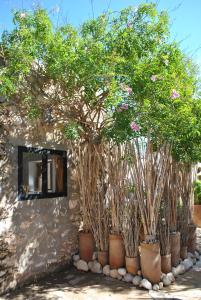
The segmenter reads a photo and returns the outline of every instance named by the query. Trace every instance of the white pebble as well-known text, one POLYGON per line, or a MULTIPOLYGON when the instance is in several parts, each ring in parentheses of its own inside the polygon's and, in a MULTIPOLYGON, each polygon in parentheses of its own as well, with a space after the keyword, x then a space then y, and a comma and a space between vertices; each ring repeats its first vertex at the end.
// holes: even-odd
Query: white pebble
POLYGON ((188 252, 187 255, 188 258, 194 258, 196 256, 190 252, 188 252))
POLYGON ((110 276, 110 265, 107 265, 103 267, 103 274, 107 276, 110 276))
POLYGON ((159 288, 160 290, 163 289, 163 282, 159 282, 159 288))
POLYGON ((177 267, 173 268, 172 267, 172 272, 174 276, 175 277, 176 277, 181 274, 185 273, 185 266, 182 264, 178 265, 177 267))
POLYGON ((92 262, 91 271, 94 273, 98 273, 98 274, 102 273, 102 267, 100 263, 96 261, 94 261, 92 262))
POLYGON ((181 264, 184 265, 185 269, 185 271, 189 270, 191 267, 192 269, 193 263, 192 259, 188 258, 186 259, 184 259, 181 264))
POLYGON ((153 286, 153 290, 156 291, 158 291, 160 289, 158 284, 154 284, 153 286))
POLYGON ((74 255, 73 257, 73 261, 76 262, 80 260, 80 256, 78 255, 74 255))
POLYGON ((79 260, 77 263, 77 268, 78 270, 87 271, 89 270, 88 265, 84 260, 79 260))
POLYGON ((91 262, 88 262, 88 266, 89 270, 91 270, 93 263, 93 261, 89 261, 91 262))
POLYGON ((120 275, 119 276, 118 270, 114 269, 113 269, 111 270, 110 271, 110 277, 117 279, 118 279, 120 275))
POLYGON ((127 273, 125 268, 119 268, 118 271, 119 275, 123 276, 127 275, 125 274, 127 273))
POLYGON ((171 280, 167 275, 163 277, 162 281, 164 285, 165 286, 169 286, 171 284, 171 280))
POLYGON ((172 272, 168 272, 170 273, 167 273, 167 277, 169 278, 171 282, 174 282, 175 280, 174 276, 172 272))
POLYGON ((146 279, 143 279, 140 284, 139 286, 144 288, 148 290, 152 290, 152 286, 151 282, 146 279))
POLYGON ((134 275, 133 282, 134 286, 139 286, 142 280, 142 277, 138 275, 136 275, 135 277, 134 275))
POLYGON ((134 279, 133 275, 132 275, 129 273, 128 273, 124 276, 123 281, 128 282, 133 282, 133 277, 134 279))

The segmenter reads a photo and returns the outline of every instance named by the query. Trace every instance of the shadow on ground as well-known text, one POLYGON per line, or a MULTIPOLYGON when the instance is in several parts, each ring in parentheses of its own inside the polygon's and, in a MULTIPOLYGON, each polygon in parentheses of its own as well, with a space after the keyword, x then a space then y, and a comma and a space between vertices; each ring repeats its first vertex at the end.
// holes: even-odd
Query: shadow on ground
POLYGON ((130 284, 97 274, 79 272, 73 268, 64 272, 55 273, 30 285, 24 286, 9 294, 2 296, 1 300, 35 300, 33 299, 42 300, 59 300, 63 299, 74 300, 95 300, 99 299, 104 300, 112 299, 119 300, 126 299, 130 300, 135 299, 168 299, 181 300, 186 299, 190 300, 197 299, 201 299, 201 272, 197 272, 193 270, 178 278, 176 283, 169 287, 158 293, 153 291, 149 293, 143 289, 137 288, 130 284))

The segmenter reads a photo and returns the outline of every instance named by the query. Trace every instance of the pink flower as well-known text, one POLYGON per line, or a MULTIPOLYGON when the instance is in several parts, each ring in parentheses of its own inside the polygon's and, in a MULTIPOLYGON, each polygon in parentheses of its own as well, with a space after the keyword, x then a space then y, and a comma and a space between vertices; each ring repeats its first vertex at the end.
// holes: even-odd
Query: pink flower
POLYGON ((172 92, 171 98, 174 99, 176 99, 180 97, 180 94, 174 89, 172 92))
POLYGON ((128 110, 128 104, 122 104, 121 107, 121 109, 126 110, 128 110))
POLYGON ((158 79, 157 75, 152 75, 150 79, 154 82, 158 79))
POLYGON ((140 130, 139 126, 134 122, 133 121, 130 125, 130 127, 132 130, 132 131, 136 132, 140 130))
POLYGON ((127 91, 129 95, 132 93, 132 88, 131 87, 127 87, 126 91, 127 91))
POLYGON ((20 16, 21 20, 22 19, 26 17, 26 13, 21 13, 20 16))

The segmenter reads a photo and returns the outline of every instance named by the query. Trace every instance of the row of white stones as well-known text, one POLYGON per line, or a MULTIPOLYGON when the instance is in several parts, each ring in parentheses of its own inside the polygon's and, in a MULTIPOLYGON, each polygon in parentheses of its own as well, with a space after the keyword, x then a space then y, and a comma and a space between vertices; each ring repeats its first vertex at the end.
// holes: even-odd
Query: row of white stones
POLYGON ((171 272, 167 274, 161 273, 161 281, 157 284, 152 285, 147 279, 142 277, 141 271, 138 271, 138 274, 134 276, 127 272, 125 268, 113 269, 110 268, 110 264, 103 267, 101 265, 97 260, 97 254, 98 253, 94 252, 93 257, 93 261, 87 262, 81 259, 78 254, 73 256, 73 263, 75 267, 79 270, 87 272, 88 271, 99 274, 103 274, 112 278, 124 281, 132 284, 137 287, 138 286, 144 288, 148 290, 152 290, 156 291, 161 290, 164 286, 168 286, 175 281, 175 278, 179 275, 183 274, 195 265, 196 268, 201 268, 201 257, 200 253, 196 250, 195 254, 189 253, 187 258, 180 262, 180 263, 177 267, 173 267, 171 272))

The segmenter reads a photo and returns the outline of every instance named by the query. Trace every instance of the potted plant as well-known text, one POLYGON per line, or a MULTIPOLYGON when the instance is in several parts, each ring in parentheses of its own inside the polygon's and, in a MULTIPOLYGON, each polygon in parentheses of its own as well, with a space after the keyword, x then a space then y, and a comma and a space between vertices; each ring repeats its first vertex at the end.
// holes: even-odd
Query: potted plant
POLYGON ((180 196, 180 200, 178 204, 178 227, 181 234, 181 238, 180 245, 181 243, 180 255, 182 259, 183 259, 187 258, 188 248, 188 226, 191 221, 191 204, 192 192, 193 184, 192 179, 193 169, 191 164, 189 163, 181 163, 179 164, 178 175, 178 180, 179 184, 178 185, 180 196))
POLYGON ((125 263, 127 272, 134 275, 137 275, 137 273, 140 269, 139 245, 140 222, 139 210, 139 206, 136 198, 134 193, 133 192, 129 192, 128 196, 124 203, 123 207, 122 220, 122 231, 123 239, 125 247, 125 263))
POLYGON ((83 222, 83 232, 80 233, 79 238, 80 244, 79 242, 80 257, 85 260, 88 261, 92 260, 93 252, 95 248, 94 241, 98 250, 98 259, 102 266, 106 265, 108 262, 108 234, 109 230, 108 219, 108 209, 105 196, 107 189, 105 162, 105 152, 107 148, 104 143, 98 144, 88 143, 79 144, 79 150, 77 154, 77 160, 78 176, 80 185, 82 214, 83 222), (89 172, 94 175, 89 177, 89 172))
POLYGON ((122 224, 121 226, 123 208, 125 197, 125 179, 127 175, 127 162, 123 159, 125 150, 125 145, 116 145, 112 143, 110 145, 110 154, 107 158, 107 169, 109 181, 108 191, 107 195, 110 209, 110 223, 111 221, 109 240, 109 263, 111 267, 116 269, 125 266, 125 250, 122 233, 122 224))
POLYGON ((193 220, 194 224, 198 227, 201 227, 201 180, 196 180, 194 183, 194 201, 193 216, 193 220))
POLYGON ((169 179, 169 185, 168 183, 169 188, 170 208, 170 242, 171 262, 172 266, 176 267, 179 263, 180 257, 180 233, 177 229, 177 209, 179 196, 178 177, 178 164, 173 157, 170 157, 169 179))
POLYGON ((168 175, 165 186, 163 197, 161 204, 159 217, 158 228, 158 234, 160 243, 161 263, 161 270, 163 273, 167 273, 171 272, 172 267, 171 262, 170 240, 170 198, 169 179, 168 181, 169 177, 168 175))
POLYGON ((132 175, 133 179, 133 184, 135 184, 137 198, 139 205, 145 236, 145 240, 140 245, 141 265, 142 275, 153 283, 157 283, 160 281, 161 273, 161 265, 160 244, 157 238, 157 227, 159 215, 159 211, 166 178, 166 173, 169 161, 170 149, 168 145, 163 145, 154 148, 150 138, 136 138, 131 144, 131 152, 133 160, 133 171, 132 175))

